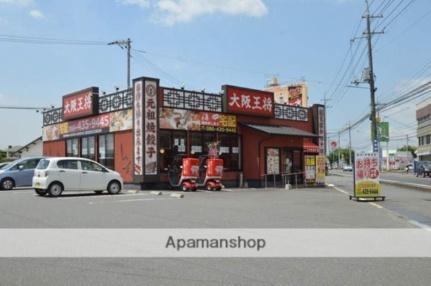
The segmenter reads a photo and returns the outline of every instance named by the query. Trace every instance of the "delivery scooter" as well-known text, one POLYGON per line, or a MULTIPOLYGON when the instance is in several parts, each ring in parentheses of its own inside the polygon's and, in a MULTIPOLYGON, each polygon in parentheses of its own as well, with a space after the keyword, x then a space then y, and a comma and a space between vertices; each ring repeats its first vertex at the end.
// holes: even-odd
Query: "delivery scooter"
POLYGON ((213 191, 216 190, 220 191, 223 186, 221 182, 223 171, 223 160, 218 158, 208 158, 208 156, 201 156, 199 159, 199 178, 197 182, 198 187, 205 188, 209 191, 213 191))
POLYGON ((197 158, 183 157, 183 155, 176 155, 173 161, 168 170, 168 175, 169 183, 172 188, 179 188, 184 192, 197 190, 197 186, 196 182, 198 178, 199 174, 199 161, 197 158))

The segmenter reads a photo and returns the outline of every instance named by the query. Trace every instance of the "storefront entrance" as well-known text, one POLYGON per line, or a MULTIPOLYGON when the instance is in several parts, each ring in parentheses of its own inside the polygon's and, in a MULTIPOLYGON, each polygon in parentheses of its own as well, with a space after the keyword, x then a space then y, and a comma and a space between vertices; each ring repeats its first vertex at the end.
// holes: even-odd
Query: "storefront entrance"
POLYGON ((265 156, 266 168, 265 177, 264 179, 267 186, 281 187, 285 184, 289 183, 294 185, 303 183, 304 174, 303 163, 303 152, 301 149, 289 148, 266 148, 265 156))

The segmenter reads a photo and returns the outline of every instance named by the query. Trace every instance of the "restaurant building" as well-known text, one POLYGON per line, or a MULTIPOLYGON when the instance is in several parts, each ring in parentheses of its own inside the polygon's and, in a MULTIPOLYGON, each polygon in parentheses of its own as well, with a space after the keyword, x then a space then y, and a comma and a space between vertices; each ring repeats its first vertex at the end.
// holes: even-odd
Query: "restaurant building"
POLYGON ((223 92, 216 94, 160 86, 159 79, 144 77, 133 80, 132 90, 125 90, 106 95, 100 95, 97 87, 91 87, 62 97, 63 107, 50 110, 43 114, 43 154, 49 156, 78 156, 93 159, 121 174, 125 182, 142 184, 142 188, 153 187, 166 187, 168 180, 167 171, 176 153, 199 157, 207 154, 213 148, 217 148, 217 153, 224 161, 223 183, 227 186, 238 186, 259 187, 264 185, 265 177, 271 176, 280 181, 285 173, 298 173, 298 182, 318 182, 324 160, 318 160, 324 152, 325 110, 323 105, 316 104, 310 107, 293 106, 275 103, 274 93, 266 91, 228 85, 222 87, 223 92))

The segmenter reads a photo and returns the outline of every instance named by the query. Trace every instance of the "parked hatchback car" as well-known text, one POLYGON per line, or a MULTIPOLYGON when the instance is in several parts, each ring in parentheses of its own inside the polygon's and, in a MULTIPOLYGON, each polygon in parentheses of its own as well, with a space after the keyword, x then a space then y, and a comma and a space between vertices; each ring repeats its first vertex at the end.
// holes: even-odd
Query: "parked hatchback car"
POLYGON ((417 171, 416 175, 417 177, 422 175, 424 177, 428 176, 429 178, 431 175, 431 162, 425 161, 420 161, 417 167, 417 171))
POLYGON ((109 169, 94 161, 82 158, 62 157, 57 157, 53 158, 47 158, 40 161, 34 173, 33 182, 33 187, 38 195, 43 196, 47 194, 54 197, 60 196, 63 191, 94 191, 97 193, 101 193, 106 190, 111 194, 117 194, 121 192, 123 185, 123 180, 119 173, 109 169))
POLYGON ((35 169, 42 157, 33 157, 27 158, 19 159, 8 164, 0 169, 0 189, 9 190, 13 189, 15 187, 24 187, 32 185, 32 179, 35 169))

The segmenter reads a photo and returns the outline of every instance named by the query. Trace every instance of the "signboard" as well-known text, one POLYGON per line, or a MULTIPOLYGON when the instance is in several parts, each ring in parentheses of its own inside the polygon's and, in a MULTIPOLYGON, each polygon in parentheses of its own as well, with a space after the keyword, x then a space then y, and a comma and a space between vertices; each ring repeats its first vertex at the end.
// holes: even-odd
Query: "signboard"
POLYGON ((380 122, 378 125, 378 132, 380 140, 380 142, 389 142, 389 122, 380 122))
POLYGON ((256 116, 274 117, 274 94, 271 92, 263 91, 231 86, 224 86, 225 94, 225 103, 227 112, 243 114, 251 114, 256 116))
POLYGON ((288 86, 288 105, 298 106, 302 106, 303 104, 303 86, 301 85, 295 85, 291 86, 288 86))
POLYGON ((325 154, 325 139, 324 141, 325 135, 325 107, 323 106, 319 106, 318 109, 318 132, 319 140, 318 138, 319 144, 319 154, 325 154))
POLYGON ((99 91, 97 87, 92 87, 87 89, 63 96, 63 117, 65 121, 68 120, 88 116, 93 115, 97 113, 98 93, 99 91))
POLYGON ((139 175, 139 176, 143 175, 143 138, 142 140, 143 132, 143 118, 142 120, 143 112, 143 80, 134 80, 133 85, 134 109, 133 107, 134 135, 134 175, 139 175))
POLYGON ((267 148, 266 151, 266 174, 279 175, 280 173, 280 162, 279 149, 277 148, 267 148))
POLYGON ((316 156, 316 179, 315 181, 317 185, 323 185, 325 184, 326 162, 326 156, 320 155, 318 156, 316 156))
POLYGON ((355 196, 359 198, 376 197, 380 196, 381 188, 379 181, 380 177, 379 164, 379 155, 376 151, 372 153, 360 153, 356 154, 355 159, 355 196))
POLYGON ((335 151, 337 147, 337 142, 336 141, 332 141, 330 142, 331 150, 334 151, 335 151))
POLYGON ((145 106, 144 112, 145 120, 145 133, 144 131, 145 139, 145 175, 157 175, 158 171, 157 165, 158 147, 158 130, 157 125, 158 121, 157 112, 158 108, 157 91, 157 81, 153 80, 145 80, 145 96, 144 94, 145 106))
POLYGON ((304 155, 305 163, 305 179, 307 182, 308 183, 314 183, 316 178, 316 156, 306 155, 305 157, 304 155))
POLYGON ((128 109, 104 114, 77 120, 64 122, 43 127, 43 141, 50 141, 63 139, 73 137, 91 135, 110 132, 129 130, 133 128, 132 109, 128 109))
POLYGON ((214 131, 221 132, 236 133, 237 123, 236 116, 210 112, 200 111, 195 111, 180 109, 161 108, 159 119, 161 129, 190 130, 188 131, 214 131))

